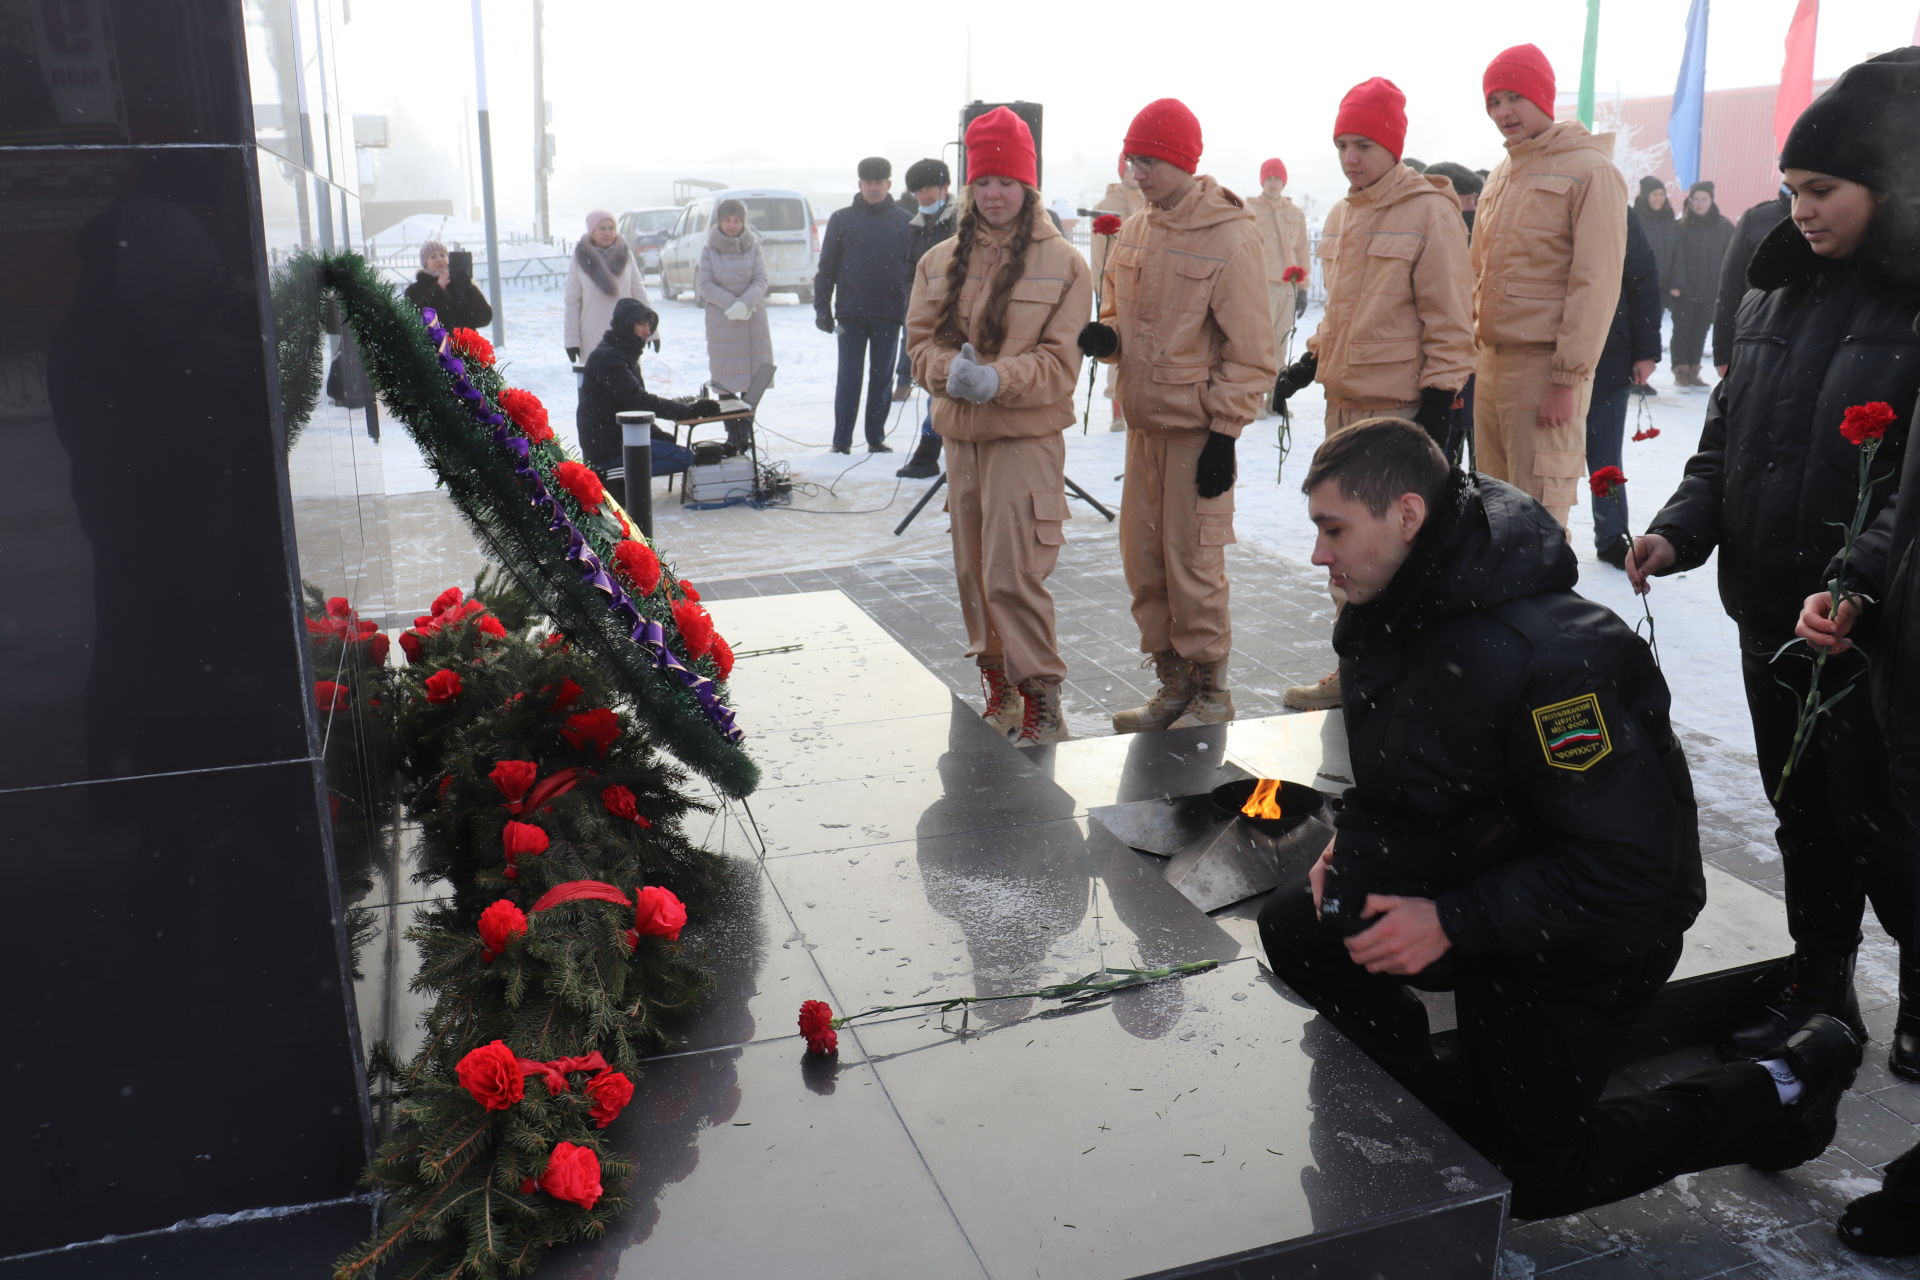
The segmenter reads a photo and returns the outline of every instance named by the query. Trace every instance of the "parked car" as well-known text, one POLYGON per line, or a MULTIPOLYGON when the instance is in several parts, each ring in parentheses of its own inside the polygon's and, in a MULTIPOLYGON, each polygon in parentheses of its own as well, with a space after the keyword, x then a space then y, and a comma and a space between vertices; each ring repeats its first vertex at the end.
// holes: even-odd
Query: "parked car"
POLYGON ((620 215, 618 222, 618 230, 640 262, 643 271, 659 272, 661 265, 661 248, 682 211, 678 207, 667 206, 630 210, 620 215))
POLYGON ((717 205, 725 199, 737 199, 746 207, 748 224, 759 233, 768 274, 770 292, 796 293, 803 304, 811 304, 820 246, 819 233, 808 200, 797 191, 776 189, 734 189, 705 193, 682 208, 661 252, 662 292, 669 298, 694 291, 700 258, 717 205))

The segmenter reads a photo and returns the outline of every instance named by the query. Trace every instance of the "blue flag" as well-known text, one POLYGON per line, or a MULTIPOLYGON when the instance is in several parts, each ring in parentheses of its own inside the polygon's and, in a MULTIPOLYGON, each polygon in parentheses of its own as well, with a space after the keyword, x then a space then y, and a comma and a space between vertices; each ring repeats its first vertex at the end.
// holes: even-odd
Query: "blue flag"
POLYGON ((1688 14, 1686 43, 1669 117, 1668 134, 1676 177, 1681 187, 1689 187, 1699 179, 1709 1, 1692 0, 1688 14))

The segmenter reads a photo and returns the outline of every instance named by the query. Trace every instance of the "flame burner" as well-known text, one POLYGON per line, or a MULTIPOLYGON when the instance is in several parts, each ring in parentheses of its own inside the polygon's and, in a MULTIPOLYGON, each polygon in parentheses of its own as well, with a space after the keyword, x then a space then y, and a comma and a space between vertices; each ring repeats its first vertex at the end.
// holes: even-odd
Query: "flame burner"
POLYGON ((1202 911, 1211 911, 1260 895, 1305 870, 1333 833, 1325 814, 1328 797, 1309 786, 1285 781, 1242 778, 1198 795, 1123 803, 1090 811, 1090 816, 1125 843, 1139 851, 1170 859, 1162 875, 1202 911), (1277 816, 1253 816, 1247 808, 1277 816))

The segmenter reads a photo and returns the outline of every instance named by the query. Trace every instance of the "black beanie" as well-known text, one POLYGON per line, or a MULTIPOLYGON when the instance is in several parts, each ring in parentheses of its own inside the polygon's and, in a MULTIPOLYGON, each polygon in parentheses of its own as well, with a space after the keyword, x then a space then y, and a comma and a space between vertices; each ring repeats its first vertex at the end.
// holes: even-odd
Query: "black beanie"
POLYGON ((1711 198, 1715 196, 1715 184, 1709 180, 1702 180, 1694 183, 1689 187, 1689 195, 1703 192, 1711 198))
POLYGON ((1920 159, 1920 46, 1910 46, 1883 54, 1848 68, 1825 92, 1805 109, 1790 131, 1780 155, 1780 168, 1810 170, 1860 183, 1882 193, 1915 183, 1914 171, 1920 159))
POLYGON ((617 301, 609 325, 615 332, 629 333, 634 324, 646 322, 652 331, 658 333, 658 315, 646 304, 637 299, 627 297, 617 301))
POLYGON ((1642 176, 1639 183, 1640 195, 1644 197, 1656 190, 1665 190, 1665 183, 1659 178, 1652 175, 1642 176))
POLYGON ((950 171, 943 161, 933 158, 926 158, 915 162, 906 171, 904 183, 906 191, 911 192, 928 187, 949 186, 951 181, 950 171))
POLYGON ((857 170, 858 178, 863 181, 873 181, 891 179, 891 164, 885 157, 868 157, 859 162, 857 170))

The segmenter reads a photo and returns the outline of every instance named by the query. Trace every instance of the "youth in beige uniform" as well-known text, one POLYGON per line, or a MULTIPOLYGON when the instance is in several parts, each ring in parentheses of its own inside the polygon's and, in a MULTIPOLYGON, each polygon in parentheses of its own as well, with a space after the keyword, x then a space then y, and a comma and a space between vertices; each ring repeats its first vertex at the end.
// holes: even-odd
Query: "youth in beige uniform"
POLYGON ((1066 668, 1058 650, 1053 599, 1045 586, 1064 540, 1064 432, 1074 421, 1073 393, 1082 363, 1075 339, 1092 307, 1092 277, 1083 258, 1053 226, 1035 189, 1036 163, 1029 129, 1010 110, 1001 107, 973 121, 967 132, 968 198, 955 235, 931 248, 917 265, 906 325, 914 380, 931 392, 934 427, 945 441, 955 575, 969 644, 987 691, 987 718, 1022 745, 1056 742, 1068 737, 1059 695, 1066 668))
MULTIPOLYGON (((1142 209, 1146 202, 1133 179, 1124 155, 1119 160, 1118 181, 1110 183, 1095 212, 1110 212, 1124 219, 1142 209)), ((1118 365, 1108 364, 1103 375, 1103 394, 1111 403, 1110 431, 1125 430, 1126 424, 1117 393, 1118 365)), ((1102 278, 1113 237, 1093 235, 1091 246, 1092 269, 1096 280, 1102 278)))
POLYGON ((1281 159, 1270 158, 1261 164, 1261 194, 1250 198, 1246 203, 1255 216, 1265 252, 1269 302, 1276 352, 1280 358, 1285 359, 1298 312, 1295 300, 1310 287, 1311 249, 1304 213, 1284 193, 1288 173, 1281 159), (1298 281, 1287 281, 1287 271, 1298 268, 1298 281))

